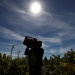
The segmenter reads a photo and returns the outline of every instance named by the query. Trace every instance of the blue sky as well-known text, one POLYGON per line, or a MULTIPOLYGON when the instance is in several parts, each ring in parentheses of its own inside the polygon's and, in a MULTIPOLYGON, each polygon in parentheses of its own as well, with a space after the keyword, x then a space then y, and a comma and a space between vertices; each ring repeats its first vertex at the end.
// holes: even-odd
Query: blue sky
POLYGON ((13 44, 15 45, 13 51, 13 55, 12 53, 13 58, 16 58, 19 50, 20 50, 20 55, 18 56, 23 57, 24 55, 24 51, 26 47, 26 46, 23 45, 23 41, 26 35, 27 36, 31 36, 37 38, 37 39, 42 41, 43 43, 42 48, 43 46, 44 52, 44 57, 51 58, 49 57, 53 54, 58 55, 59 53, 61 57, 68 51, 72 48, 73 49, 75 50, 75 0, 36 0, 37 1, 41 4, 42 9, 40 13, 35 16, 34 14, 30 12, 30 4, 35 1, 35 0, 0 0, 0 51, 2 54, 5 53, 8 55, 10 55, 10 51, 13 44))

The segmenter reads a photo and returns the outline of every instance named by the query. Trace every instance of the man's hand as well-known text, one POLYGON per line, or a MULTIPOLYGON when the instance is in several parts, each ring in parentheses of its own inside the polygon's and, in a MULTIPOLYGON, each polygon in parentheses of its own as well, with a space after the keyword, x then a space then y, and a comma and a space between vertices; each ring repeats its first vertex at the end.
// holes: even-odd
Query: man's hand
POLYGON ((29 53, 29 47, 26 47, 24 54, 24 55, 28 55, 29 53))
POLYGON ((29 50, 29 47, 27 45, 26 50, 29 50))

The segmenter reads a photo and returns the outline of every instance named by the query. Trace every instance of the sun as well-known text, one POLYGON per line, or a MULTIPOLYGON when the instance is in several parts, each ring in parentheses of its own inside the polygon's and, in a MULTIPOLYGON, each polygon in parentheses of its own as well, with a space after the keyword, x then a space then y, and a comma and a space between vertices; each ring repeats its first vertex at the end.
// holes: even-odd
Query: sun
POLYGON ((30 9, 32 13, 36 14, 40 13, 41 9, 41 4, 39 2, 35 2, 31 4, 30 9))

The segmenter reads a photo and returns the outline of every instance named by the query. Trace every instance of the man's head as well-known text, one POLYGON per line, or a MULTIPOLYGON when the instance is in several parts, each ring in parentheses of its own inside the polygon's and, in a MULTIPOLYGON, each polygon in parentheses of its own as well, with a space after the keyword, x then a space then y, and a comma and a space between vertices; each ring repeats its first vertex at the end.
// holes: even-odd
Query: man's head
POLYGON ((36 47, 40 48, 42 45, 42 41, 37 41, 36 46, 36 47))

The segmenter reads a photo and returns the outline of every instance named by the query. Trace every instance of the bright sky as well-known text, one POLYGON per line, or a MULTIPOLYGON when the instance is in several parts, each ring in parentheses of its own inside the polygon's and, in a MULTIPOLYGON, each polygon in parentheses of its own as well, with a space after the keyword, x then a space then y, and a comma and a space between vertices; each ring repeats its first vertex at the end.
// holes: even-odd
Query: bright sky
POLYGON ((42 48, 43 46, 44 52, 44 58, 46 55, 48 59, 53 54, 58 55, 59 53, 62 58, 63 54, 70 50, 71 48, 75 50, 75 0, 36 0, 37 1, 41 4, 41 9, 40 13, 36 14, 36 15, 30 11, 31 2, 32 4, 35 0, 0 0, 0 51, 2 54, 5 53, 8 55, 10 55, 10 51, 13 44, 16 46, 14 46, 13 55, 12 53, 13 58, 17 57, 19 49, 20 51, 20 55, 18 56, 23 57, 24 55, 24 51, 26 47, 26 46, 23 45, 23 41, 26 35, 30 36, 38 38, 37 39, 42 41, 43 43, 42 48))

